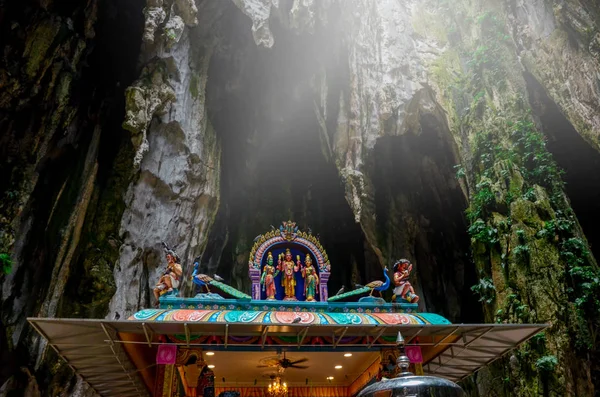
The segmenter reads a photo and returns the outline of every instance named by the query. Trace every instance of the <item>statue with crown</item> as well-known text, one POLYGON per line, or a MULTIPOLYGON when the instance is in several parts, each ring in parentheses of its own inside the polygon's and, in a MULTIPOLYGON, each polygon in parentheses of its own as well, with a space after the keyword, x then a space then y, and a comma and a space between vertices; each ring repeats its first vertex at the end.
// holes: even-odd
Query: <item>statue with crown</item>
POLYGON ((311 302, 316 301, 315 296, 318 292, 319 277, 315 268, 312 264, 312 260, 309 254, 307 254, 305 259, 305 263, 301 270, 304 281, 304 295, 307 302, 311 302))
POLYGON ((285 255, 283 252, 279 254, 278 267, 279 271, 283 273, 281 284, 284 288, 285 295, 284 300, 297 300, 295 292, 296 282, 295 275, 299 270, 302 266, 299 254, 296 259, 296 263, 294 263, 292 259, 292 255, 289 248, 285 250, 285 255))

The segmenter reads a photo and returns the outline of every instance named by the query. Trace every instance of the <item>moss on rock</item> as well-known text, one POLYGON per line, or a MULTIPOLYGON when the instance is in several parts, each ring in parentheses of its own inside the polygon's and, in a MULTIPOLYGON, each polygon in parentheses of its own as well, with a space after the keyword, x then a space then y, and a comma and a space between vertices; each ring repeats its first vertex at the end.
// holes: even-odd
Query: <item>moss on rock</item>
MULTIPOLYGON (((598 272, 568 203, 564 198, 561 173, 545 146, 542 136, 536 129, 523 98, 527 95, 517 56, 502 19, 493 13, 488 12, 457 24, 459 31, 471 39, 455 43, 430 65, 430 75, 441 94, 437 97, 450 112, 451 127, 458 141, 469 141, 461 157, 469 160, 466 167, 470 198, 469 216, 473 255, 482 280, 472 288, 483 303, 487 320, 502 322, 547 322, 552 324, 543 337, 525 345, 510 357, 491 367, 492 378, 499 375, 504 381, 497 385, 507 393, 524 396, 548 393, 557 396, 571 393, 578 384, 587 384, 579 390, 590 396, 589 361, 585 358, 577 359, 573 351, 579 349, 586 333, 581 331, 581 323, 596 330, 599 313, 592 302, 583 310, 580 303, 589 296, 570 280, 573 269, 565 260, 581 264, 587 277, 598 272), (485 298, 483 286, 491 279, 495 292, 494 299, 485 298), (584 378, 584 382, 573 382, 575 372, 584 378), (555 362, 547 357, 557 357, 557 365, 546 365, 555 362)), ((597 347, 587 344, 587 354, 593 353, 597 347)), ((475 14, 465 4, 463 14, 475 14)), ((561 35, 557 33, 554 40, 561 40, 561 35)))

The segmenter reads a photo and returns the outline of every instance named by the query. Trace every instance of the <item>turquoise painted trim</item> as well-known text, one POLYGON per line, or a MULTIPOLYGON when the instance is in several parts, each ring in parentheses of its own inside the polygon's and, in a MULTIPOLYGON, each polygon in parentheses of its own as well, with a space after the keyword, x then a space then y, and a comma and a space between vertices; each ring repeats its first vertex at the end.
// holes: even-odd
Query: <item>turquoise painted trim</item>
POLYGON ((360 313, 344 312, 306 313, 298 312, 294 313, 277 311, 249 310, 232 310, 216 308, 207 310, 185 309, 146 309, 134 314, 129 320, 158 321, 168 321, 202 323, 230 323, 275 324, 280 325, 298 323, 305 325, 335 324, 340 325, 370 325, 377 326, 383 324, 394 326, 409 325, 423 325, 429 323, 421 317, 413 314, 401 313, 364 312, 360 313))
POLYGON ((443 317, 437 314, 433 313, 417 313, 416 315, 417 317, 421 317, 425 322, 430 323, 436 325, 445 325, 452 324, 450 321, 443 317))
POLYGON ((207 310, 224 307, 228 310, 257 311, 279 311, 312 312, 323 313, 327 312, 340 313, 367 313, 371 312, 378 313, 418 313, 418 304, 402 303, 390 303, 382 304, 363 302, 316 302, 294 301, 281 301, 226 299, 224 298, 216 299, 215 294, 199 294, 192 298, 184 298, 173 296, 165 296, 160 298, 160 309, 200 309, 207 310))

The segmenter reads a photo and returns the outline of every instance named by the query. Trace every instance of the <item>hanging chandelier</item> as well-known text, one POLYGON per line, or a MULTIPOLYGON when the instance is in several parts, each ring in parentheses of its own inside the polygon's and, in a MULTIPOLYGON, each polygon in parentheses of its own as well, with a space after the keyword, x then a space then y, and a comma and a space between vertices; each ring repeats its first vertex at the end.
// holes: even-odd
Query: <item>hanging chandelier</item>
POLYGON ((282 383, 280 377, 276 377, 273 381, 273 382, 268 385, 268 388, 267 393, 269 397, 286 397, 288 392, 288 388, 286 382, 282 383))

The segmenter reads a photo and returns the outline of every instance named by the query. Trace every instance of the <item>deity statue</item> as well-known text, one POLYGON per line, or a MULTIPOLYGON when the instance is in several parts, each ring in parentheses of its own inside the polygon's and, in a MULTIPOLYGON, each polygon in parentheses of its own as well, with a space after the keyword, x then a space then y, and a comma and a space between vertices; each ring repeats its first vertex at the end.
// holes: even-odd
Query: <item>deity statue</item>
POLYGON ((417 303, 419 300, 419 296, 415 292, 412 286, 408 281, 409 276, 412 270, 412 266, 411 262, 405 259, 401 259, 394 264, 394 285, 395 283, 394 294, 391 300, 395 302, 397 297, 404 299, 410 303, 417 303))
POLYGON ((202 371, 200 377, 198 384, 196 388, 196 395, 206 397, 214 397, 214 372, 206 366, 202 371))
POLYGON ((157 283, 153 291, 156 301, 155 306, 158 307, 159 301, 159 297, 164 294, 173 292, 173 290, 179 287, 181 277, 183 272, 179 257, 176 253, 163 243, 166 253, 167 267, 157 283))
POLYGON ((279 270, 273 265, 273 257, 271 252, 268 252, 267 263, 264 267, 260 282, 262 286, 263 291, 266 291, 266 300, 275 300, 276 288, 274 278, 279 274, 279 270))
POLYGON ((295 264, 292 259, 292 255, 289 248, 286 251, 285 256, 283 253, 279 253, 278 268, 283 274, 282 281, 282 286, 284 287, 285 295, 284 300, 297 300, 295 296, 295 290, 296 282, 294 273, 298 272, 298 271, 301 266, 300 258, 301 257, 297 256, 297 261, 295 264))
POLYGON ((302 275, 305 280, 304 285, 304 294, 306 297, 306 301, 315 301, 315 295, 319 293, 317 287, 319 283, 319 279, 316 268, 312 264, 312 260, 309 254, 307 254, 305 260, 305 265, 302 269, 302 275))

